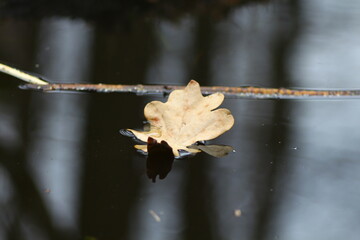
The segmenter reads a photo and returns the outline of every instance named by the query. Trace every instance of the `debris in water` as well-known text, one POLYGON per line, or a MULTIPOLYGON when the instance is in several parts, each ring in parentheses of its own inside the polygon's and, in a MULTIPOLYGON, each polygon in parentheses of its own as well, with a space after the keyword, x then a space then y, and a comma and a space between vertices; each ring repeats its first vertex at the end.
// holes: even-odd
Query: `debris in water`
POLYGON ((240 209, 235 209, 234 212, 234 216, 236 217, 240 217, 241 215, 242 214, 240 209))
POLYGON ((161 222, 161 218, 160 217, 155 211, 151 210, 149 210, 149 212, 156 222, 161 222))

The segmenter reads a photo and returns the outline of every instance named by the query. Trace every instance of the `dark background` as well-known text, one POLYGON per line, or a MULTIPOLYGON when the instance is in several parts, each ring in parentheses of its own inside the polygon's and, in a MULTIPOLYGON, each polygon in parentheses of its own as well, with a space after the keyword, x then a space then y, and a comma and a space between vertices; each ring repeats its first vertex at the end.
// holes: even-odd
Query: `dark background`
MULTIPOLYGON (((127 94, 42 93, 18 89, 19 80, 0 74, 0 239, 8 240, 19 239, 96 239, 101 240, 124 239, 235 239, 277 239, 306 240, 359 239, 360 193, 359 131, 360 100, 265 100, 225 99, 223 106, 232 111, 236 122, 233 128, 211 143, 232 145, 236 152, 219 159, 203 154, 187 159, 175 161, 173 168, 166 179, 152 183, 145 175, 145 157, 134 151, 132 139, 119 135, 120 128, 142 128, 144 105, 151 100, 167 100, 159 96, 138 96, 127 94), (235 210, 241 210, 241 216, 236 216, 235 210), (159 223, 152 214, 160 216, 159 223)), ((360 4, 356 0, 241 1, 52 1, 0 0, 0 61, 21 69, 39 74, 53 82, 115 83, 122 84, 186 84, 192 78, 205 85, 322 88, 360 88, 360 54, 359 39, 360 4)))

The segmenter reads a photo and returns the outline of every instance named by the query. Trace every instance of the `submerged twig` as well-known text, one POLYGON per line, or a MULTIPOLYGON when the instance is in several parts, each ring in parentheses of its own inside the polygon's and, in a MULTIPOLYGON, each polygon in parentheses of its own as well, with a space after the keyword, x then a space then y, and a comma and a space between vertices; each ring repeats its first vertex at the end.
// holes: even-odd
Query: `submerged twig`
MULTIPOLYGON (((185 88, 185 86, 167 85, 136 85, 94 84, 84 84, 72 83, 66 84, 54 83, 50 83, 38 77, 0 63, 0 71, 7 74, 29 83, 19 87, 22 89, 31 90, 37 90, 47 92, 51 92, 55 91, 60 92, 65 91, 88 92, 101 92, 105 93, 109 92, 124 93, 133 93, 141 95, 150 94, 169 94, 171 91, 185 88)), ((211 87, 201 87, 201 90, 204 95, 208 95, 217 92, 223 93, 226 97, 233 98, 248 98, 271 99, 290 99, 313 98, 360 98, 360 89, 348 90, 321 90, 299 89, 273 88, 249 87, 235 87, 213 86, 211 87)))
MULTIPOLYGON (((223 93, 226 97, 233 98, 249 98, 272 99, 297 99, 306 97, 317 98, 343 98, 345 97, 360 98, 360 90, 315 90, 297 89, 275 88, 244 87, 235 87, 213 86, 211 87, 201 87, 201 90, 204 95, 208 95, 217 92, 223 93)), ((129 93, 144 94, 169 94, 171 91, 184 88, 186 86, 166 85, 122 85, 100 84, 55 84, 41 85, 27 84, 20 87, 23 89, 27 89, 38 90, 47 92, 58 91, 82 91, 105 92, 129 93)))

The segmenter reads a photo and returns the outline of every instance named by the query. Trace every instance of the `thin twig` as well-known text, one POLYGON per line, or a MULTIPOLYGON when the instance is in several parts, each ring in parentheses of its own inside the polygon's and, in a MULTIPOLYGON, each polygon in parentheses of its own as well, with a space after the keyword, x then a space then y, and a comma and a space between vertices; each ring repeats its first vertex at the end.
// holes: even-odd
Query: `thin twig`
MULTIPOLYGON (((223 93, 226 97, 233 98, 249 98, 272 99, 290 99, 313 98, 360 98, 360 90, 308 90, 277 88, 238 87, 233 87, 213 86, 211 87, 201 87, 201 90, 204 95, 208 95, 217 92, 223 93)), ((39 90, 44 92, 63 91, 90 92, 102 92, 131 93, 135 93, 140 95, 145 94, 169 94, 171 91, 184 88, 186 86, 166 85, 121 85, 99 84, 55 84, 41 85, 27 84, 20 87, 23 89, 39 90)))
POLYGON ((41 79, 40 78, 29 74, 14 68, 0 63, 0 71, 7 74, 15 77, 31 84, 41 85, 45 85, 49 84, 49 83, 41 79))
MULTIPOLYGON (((30 90, 37 90, 47 92, 61 92, 65 91, 88 92, 102 92, 133 93, 141 95, 150 94, 160 94, 165 95, 176 89, 182 89, 186 86, 164 85, 128 85, 96 84, 79 84, 75 83, 69 84, 64 84, 50 83, 45 81, 40 78, 0 63, 0 71, 20 79, 30 84, 21 85, 20 88, 30 90)), ((204 95, 208 95, 217 92, 223 93, 226 97, 233 98, 249 98, 272 99, 281 99, 326 98, 360 98, 360 89, 348 90, 321 90, 299 89, 273 88, 245 87, 233 87, 213 86, 211 87, 201 87, 201 90, 204 95)))

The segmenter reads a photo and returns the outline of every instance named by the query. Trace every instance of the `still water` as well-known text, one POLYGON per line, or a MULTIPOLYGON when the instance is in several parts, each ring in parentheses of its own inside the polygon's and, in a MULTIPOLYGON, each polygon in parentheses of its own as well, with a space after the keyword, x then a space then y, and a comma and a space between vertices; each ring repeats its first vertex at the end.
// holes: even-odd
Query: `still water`
MULTIPOLYGON (((172 170, 166 178, 154 183, 146 177, 146 157, 133 150, 134 142, 118 133, 123 128, 143 128, 143 108, 151 100, 167 101, 165 96, 138 96, 126 94, 44 93, 17 89, 20 81, 1 73, 0 80, 0 239, 35 239, 39 240, 56 239, 112 240, 119 239, 175 240, 180 239, 259 239, 326 240, 337 239, 358 240, 360 216, 360 147, 360 100, 272 100, 226 99, 222 106, 231 110, 235 118, 235 127, 210 143, 231 145, 237 151, 222 158, 215 158, 205 154, 175 161, 172 170)), ((34 18, 20 12, 0 11, 0 61, 28 71, 38 73, 50 81, 65 83, 166 84, 185 85, 191 78, 203 85, 322 88, 360 88, 360 50, 359 39, 360 3, 355 0, 303 0, 299 1, 271 1, 246 5, 236 4, 220 15, 209 10, 177 12, 176 17, 166 14, 136 12, 119 20, 104 16, 105 21, 69 14, 48 14, 34 18)), ((0 9, 5 9, 7 1, 0 1, 0 9)))

